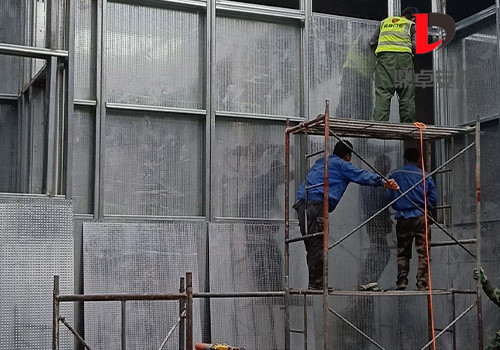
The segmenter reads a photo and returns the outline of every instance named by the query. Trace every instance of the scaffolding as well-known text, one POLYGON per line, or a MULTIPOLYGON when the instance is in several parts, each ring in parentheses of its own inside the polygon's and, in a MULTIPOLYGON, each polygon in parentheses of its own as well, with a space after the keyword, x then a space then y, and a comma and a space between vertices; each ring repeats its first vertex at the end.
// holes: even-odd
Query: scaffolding
MULTIPOLYGON (((405 192, 399 191, 400 195, 333 244, 329 245, 328 201, 330 140, 331 135, 341 142, 343 137, 368 138, 391 140, 424 140, 426 145, 427 168, 430 168, 430 142, 443 139, 453 141, 454 137, 474 132, 475 140, 426 176, 428 178, 443 168, 475 145, 476 160, 475 167, 476 189, 476 238, 472 239, 458 240, 431 216, 427 218, 452 240, 429 245, 436 246, 458 245, 474 258, 478 271, 481 264, 481 222, 480 212, 481 208, 480 159, 480 128, 479 117, 477 117, 475 127, 447 127, 428 125, 423 131, 411 124, 394 124, 383 122, 329 118, 329 101, 327 100, 324 114, 320 114, 313 120, 302 122, 295 126, 291 126, 287 123, 285 138, 285 264, 285 348, 290 350, 290 333, 302 333, 304 338, 304 349, 307 349, 307 320, 304 299, 304 329, 299 331, 290 329, 290 294, 314 294, 323 294, 323 349, 329 349, 329 314, 332 313, 380 349, 385 349, 353 324, 329 307, 328 297, 336 295, 362 295, 367 296, 390 295, 425 295, 432 299, 432 295, 449 294, 452 299, 452 322, 433 337, 432 321, 429 313, 429 342, 420 349, 425 349, 452 327, 453 339, 453 349, 456 350, 455 323, 471 310, 477 306, 478 335, 478 348, 483 349, 481 293, 480 282, 476 282, 476 290, 461 290, 403 291, 366 292, 358 291, 333 291, 328 289, 328 256, 329 250, 341 243, 403 196, 411 201, 406 194, 425 180, 423 179, 405 192), (309 154, 305 146, 305 160, 320 154, 324 154, 324 183, 308 186, 305 182, 306 204, 308 188, 323 186, 324 197, 323 202, 323 217, 324 231, 290 239, 290 137, 299 134, 305 135, 307 144, 307 135, 319 135, 324 137, 324 149, 309 154), (319 236, 323 236, 323 291, 305 291, 292 289, 289 284, 289 244, 319 236), (455 294, 476 294, 476 301, 456 318, 455 307, 455 294), (468 250, 464 245, 476 243, 476 255, 468 250)), ((367 162, 351 148, 352 152, 371 169, 386 180, 385 176, 367 162)), ((307 179, 307 168, 303 177, 307 179)))

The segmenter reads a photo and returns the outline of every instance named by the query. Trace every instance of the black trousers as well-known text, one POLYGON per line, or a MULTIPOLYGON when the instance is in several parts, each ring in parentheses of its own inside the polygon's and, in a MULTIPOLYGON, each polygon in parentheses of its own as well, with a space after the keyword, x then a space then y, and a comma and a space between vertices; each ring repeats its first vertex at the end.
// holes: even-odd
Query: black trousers
MULTIPOLYGON (((305 247, 307 252, 306 256, 309 274, 309 287, 317 289, 321 289, 323 286, 323 236, 318 236, 304 240, 305 247)), ((300 200, 295 203, 293 207, 297 212, 298 215, 299 225, 302 236, 319 232, 323 232, 324 228, 323 219, 323 203, 319 202, 308 201, 307 208, 307 231, 305 222, 306 210, 306 205, 304 201, 300 200)))

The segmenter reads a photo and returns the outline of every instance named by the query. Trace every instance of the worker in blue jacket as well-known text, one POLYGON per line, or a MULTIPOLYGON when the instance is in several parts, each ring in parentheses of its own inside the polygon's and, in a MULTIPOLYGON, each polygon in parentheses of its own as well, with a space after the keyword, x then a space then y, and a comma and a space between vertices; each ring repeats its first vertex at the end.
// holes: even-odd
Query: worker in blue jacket
MULTIPOLYGON (((425 230, 425 218, 423 213, 424 205, 424 185, 421 183, 403 197, 396 201, 392 206, 396 212, 395 217, 397 220, 396 228, 397 248, 397 265, 398 269, 397 282, 397 290, 404 290, 407 286, 413 239, 415 239, 415 246, 418 257, 418 267, 416 277, 416 285, 418 290, 424 290, 428 289, 428 269, 425 230)), ((405 192, 417 183, 422 180, 422 169, 418 167, 418 163, 420 156, 420 151, 415 148, 407 148, 404 153, 405 165, 389 173, 389 177, 394 178, 401 187, 401 191, 405 192)), ((425 181, 425 185, 427 204, 429 211, 435 207, 437 200, 436 186, 430 176, 425 181)), ((389 191, 386 191, 387 197, 391 201, 397 198, 400 194, 389 191)), ((429 175, 425 172, 425 176, 429 175)))
MULTIPOLYGON (((334 148, 333 155, 329 155, 329 183, 328 206, 329 212, 333 212, 351 181, 366 186, 383 186, 388 189, 395 190, 399 189, 398 184, 393 179, 386 180, 374 173, 359 169, 350 163, 352 155, 352 144, 348 141, 339 141, 334 148)), ((305 186, 303 181, 298 190, 296 196, 296 202, 293 207, 297 211, 300 229, 302 236, 320 232, 323 232, 323 209, 324 189, 323 185, 307 189, 307 206, 305 200, 305 186), (307 227, 304 219, 307 212, 307 227)), ((318 236, 304 240, 307 253, 307 262, 309 273, 309 289, 323 289, 323 240, 322 236, 318 236)), ((307 188, 324 182, 324 157, 320 157, 315 163, 307 175, 307 188)))

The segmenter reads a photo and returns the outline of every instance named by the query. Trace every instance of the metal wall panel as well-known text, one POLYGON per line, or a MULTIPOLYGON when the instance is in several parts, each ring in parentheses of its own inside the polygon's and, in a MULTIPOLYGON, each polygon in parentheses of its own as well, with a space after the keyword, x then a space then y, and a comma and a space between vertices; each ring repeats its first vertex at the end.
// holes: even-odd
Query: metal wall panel
MULTIPOLYGON (((284 225, 248 223, 249 224, 209 224, 209 241, 210 283, 212 292, 238 292, 283 290, 284 225)), ((212 339, 224 339, 225 342, 248 349, 284 349, 284 318, 282 298, 237 298, 239 299, 211 300, 211 319, 212 339)), ((291 246, 290 272, 290 285, 295 288, 307 288, 307 270, 303 242, 298 242, 291 246)), ((297 329, 301 328, 301 314, 303 309, 302 298, 293 298, 291 310, 292 316, 292 325, 297 329)), ((299 237, 298 226, 292 223, 290 237, 299 237)), ((301 336, 292 334, 292 339, 297 343, 301 343, 301 336)), ((313 328, 309 328, 311 337, 314 333, 313 328)), ((312 320, 312 309, 308 313, 312 320)))
MULTIPOLYGON (((217 119, 215 136, 216 142, 214 157, 215 170, 213 187, 214 205, 214 216, 258 218, 284 218, 284 140, 285 122, 273 123, 261 121, 237 121, 225 119, 217 119)), ((299 163, 291 156, 291 169, 297 168, 299 163)), ((298 138, 294 138, 294 145, 298 145, 298 138)), ((292 176, 291 187, 296 187, 292 176)), ((297 147, 294 147, 294 155, 298 154, 297 147)))
POLYGON ((74 134, 73 147, 74 152, 73 157, 73 167, 72 171, 73 185, 73 198, 75 201, 75 213, 82 214, 89 214, 93 212, 94 176, 95 169, 94 165, 95 161, 95 118, 93 109, 87 108, 76 108, 73 117, 74 134))
POLYGON ((105 135, 105 195, 105 214, 122 214, 163 216, 170 215, 190 216, 203 214, 203 177, 202 158, 204 146, 204 121, 185 115, 168 115, 121 112, 112 112, 107 115, 105 135))
POLYGON ((95 58, 96 42, 97 37, 95 24, 97 19, 91 0, 79 0, 75 5, 75 44, 74 81, 74 97, 78 99, 95 99, 96 81, 96 62, 95 58))
POLYGON ((204 108, 204 90, 202 65, 204 36, 203 21, 197 12, 188 12, 115 3, 109 3, 107 10, 106 55, 106 77, 107 101, 136 104, 192 108, 204 108))
POLYGON ((16 192, 16 184, 19 164, 18 163, 18 112, 17 103, 11 104, 0 104, 0 187, 0 192, 16 192))
POLYGON ((482 118, 500 114, 500 103, 498 99, 500 92, 500 67, 496 28, 496 24, 488 22, 484 27, 464 38, 459 37, 446 46, 446 60, 434 69, 448 75, 448 81, 441 85, 438 103, 446 107, 443 115, 439 115, 439 121, 451 125, 457 125, 475 120, 477 114, 482 118))
MULTIPOLYGON (((22 21, 21 16, 21 8, 22 4, 20 1, 12 0, 5 0, 0 3, 0 43, 17 44, 23 44, 23 26, 19 25, 22 21)), ((11 94, 18 94, 20 89, 20 58, 11 56, 0 55, 0 75, 2 78, 0 81, 0 93, 11 94)))
MULTIPOLYGON (((179 278, 189 271, 193 273, 193 290, 198 291, 198 275, 197 242, 206 232, 206 223, 172 222, 146 223, 91 223, 83 222, 84 284, 86 294, 133 293, 179 293, 179 278)), ((169 330, 175 323, 179 315, 179 303, 174 301, 162 302, 126 302, 127 326, 126 330, 127 342, 126 347, 132 349, 155 349, 159 347, 169 330)), ((112 350, 121 348, 120 303, 106 303, 85 303, 85 319, 86 339, 92 348, 112 350)), ((194 341, 201 339, 199 299, 194 302, 194 341)), ((169 340, 166 348, 174 349, 179 340, 177 330, 169 340)))
MULTIPOLYGON (((54 275, 60 275, 60 290, 62 294, 73 294, 73 212, 72 201, 50 198, 6 197, 2 195, 0 202, 0 281, 0 350, 23 349, 50 349, 52 342, 52 295, 54 275)), ((70 333, 61 330, 61 349, 72 349, 73 342, 70 333)), ((73 304, 61 304, 61 314, 72 323, 73 304)))
POLYGON ((373 81, 372 76, 375 63, 374 51, 369 46, 368 41, 379 22, 335 16, 314 14, 312 20, 310 28, 309 67, 309 117, 313 118, 324 111, 325 100, 330 100, 330 112, 332 116, 359 119, 371 119, 373 112, 373 81), (349 56, 357 56, 358 62, 349 61, 349 56))
MULTIPOLYGON (((499 120, 494 120, 487 123, 482 123, 481 130, 481 219, 487 221, 496 220, 500 220, 500 185, 498 181, 498 174, 500 166, 497 157, 491 156, 500 152, 499 120)), ((476 201, 475 156, 474 147, 456 160, 452 166, 453 172, 453 179, 450 197, 452 208, 452 217, 455 224, 473 223, 476 219, 475 215, 476 201)), ((454 152, 457 153, 464 147, 474 141, 474 136, 471 135, 465 138, 456 139, 454 152)))
POLYGON ((30 103, 30 124, 29 128, 30 132, 30 152, 29 156, 30 168, 30 180, 29 193, 43 193, 44 187, 44 181, 46 166, 46 158, 48 150, 46 146, 47 142, 47 124, 48 122, 46 112, 45 113, 46 106, 45 89, 38 87, 33 87, 30 103))
POLYGON ((260 22, 230 18, 218 17, 216 27, 215 108, 219 111, 272 115, 300 116, 300 30, 298 26, 260 22))

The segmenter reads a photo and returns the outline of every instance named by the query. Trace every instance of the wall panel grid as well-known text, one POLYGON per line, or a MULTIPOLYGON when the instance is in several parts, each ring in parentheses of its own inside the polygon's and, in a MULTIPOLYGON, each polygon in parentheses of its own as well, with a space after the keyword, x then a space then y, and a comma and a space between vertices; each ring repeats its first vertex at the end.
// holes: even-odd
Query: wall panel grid
POLYGON ((181 115, 164 115, 156 113, 116 112, 109 111, 107 115, 104 146, 105 156, 104 175, 104 187, 105 214, 114 215, 179 216, 203 216, 203 179, 204 121, 196 117, 181 115))
POLYGON ((215 107, 218 111, 265 115, 271 117, 275 115, 284 116, 300 116, 300 80, 301 30, 299 26, 254 21, 236 18, 216 17, 215 90, 215 107))
POLYGON ((205 19, 201 13, 115 3, 109 3, 106 10, 107 18, 105 52, 106 100, 110 102, 172 107, 204 109, 203 63, 205 35, 205 19))
MULTIPOLYGON (((149 223, 111 223, 83 222, 84 285, 86 294, 135 293, 152 293, 156 294, 179 293, 179 278, 189 271, 193 273, 193 291, 199 291, 197 242, 205 236, 206 223, 169 222, 149 223)), ((157 349, 179 316, 179 303, 174 301, 126 302, 126 314, 127 324, 126 333, 127 343, 122 346, 133 349, 157 349)), ((86 339, 93 348, 112 350, 121 348, 120 304, 115 302, 85 303, 85 319, 86 339)), ((194 303, 194 339, 201 339, 200 316, 200 303, 197 299, 194 303)), ((179 341, 178 332, 174 332, 166 347, 173 350, 179 341)))
MULTIPOLYGON (((62 294, 73 294, 73 207, 71 201, 52 198, 24 198, 1 196, 0 202, 0 281, 0 350, 23 349, 50 349, 52 342, 52 310, 53 276, 60 275, 60 290, 62 294)), ((72 349, 73 339, 69 332, 61 331, 61 349, 72 349)), ((61 306, 61 314, 73 324, 73 304, 66 304, 61 306)))
MULTIPOLYGON (((286 125, 282 122, 255 121, 221 118, 217 118, 215 130, 215 147, 213 160, 214 166, 213 194, 214 212, 216 217, 267 218, 275 219, 284 217, 284 160, 285 156, 283 137, 286 125)), ((292 162, 293 173, 298 173, 298 162, 292 162)), ((295 157, 299 154, 295 152, 291 158, 295 157)), ((293 179, 290 186, 295 186, 293 179)), ((297 137, 294 141, 298 141, 297 137)))
POLYGON ((309 97, 309 116, 313 118, 324 111, 325 100, 330 100, 330 109, 332 117, 340 117, 370 120, 373 112, 373 73, 375 65, 375 56, 369 45, 369 39, 377 27, 379 22, 335 16, 314 14, 312 18, 309 34, 309 86, 310 90, 309 97))

